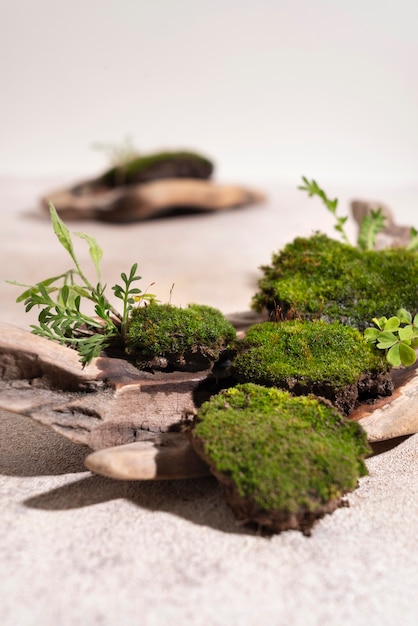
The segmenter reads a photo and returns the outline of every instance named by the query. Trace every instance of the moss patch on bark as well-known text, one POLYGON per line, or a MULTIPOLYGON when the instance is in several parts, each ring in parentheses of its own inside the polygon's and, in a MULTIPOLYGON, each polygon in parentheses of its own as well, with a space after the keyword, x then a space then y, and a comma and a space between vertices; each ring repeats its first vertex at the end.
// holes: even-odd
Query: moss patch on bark
POLYGON ((219 359, 228 346, 236 337, 236 331, 219 310, 208 306, 192 304, 185 309, 167 304, 151 303, 147 306, 139 307, 132 312, 126 340, 126 352, 136 365, 141 368, 164 369, 168 368, 194 371, 206 369, 219 359))
POLYGON ((347 414, 352 410, 359 396, 390 395, 394 387, 389 373, 390 367, 383 354, 368 343, 357 329, 336 322, 308 321, 294 320, 285 322, 267 322, 251 326, 244 339, 239 343, 238 352, 232 363, 232 373, 239 382, 251 382, 289 390, 298 395, 314 394, 329 399, 338 409, 347 414))
POLYGON ((318 233, 309 238, 297 238, 280 252, 273 255, 271 264, 262 267, 263 275, 259 283, 259 290, 253 298, 253 307, 257 310, 267 309, 273 319, 287 319, 298 318, 331 321, 337 320, 364 330, 374 317, 393 316, 400 307, 415 311, 418 307, 418 291, 416 278, 418 274, 418 254, 401 248, 372 251, 363 251, 318 233))
POLYGON ((213 473, 224 486, 228 502, 240 520, 254 522, 275 532, 288 529, 298 529, 308 534, 315 521, 341 505, 343 495, 356 488, 359 478, 367 473, 364 458, 370 452, 363 429, 355 422, 348 422, 335 408, 312 396, 294 397, 289 392, 248 383, 225 390, 204 403, 198 412, 197 422, 192 431, 192 440, 197 451, 209 464, 213 473))
POLYGON ((100 180, 111 187, 113 187, 123 184, 135 184, 163 178, 193 178, 208 179, 211 175, 213 171, 213 163, 208 159, 197 153, 184 151, 174 152, 165 151, 153 154, 139 156, 119 166, 113 167, 104 173, 100 180))

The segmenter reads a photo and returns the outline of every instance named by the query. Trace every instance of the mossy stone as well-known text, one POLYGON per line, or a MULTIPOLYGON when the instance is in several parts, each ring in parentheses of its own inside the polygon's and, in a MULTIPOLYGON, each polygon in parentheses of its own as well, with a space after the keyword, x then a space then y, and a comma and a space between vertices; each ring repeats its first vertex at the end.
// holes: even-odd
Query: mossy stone
POLYGON ((203 156, 193 152, 183 151, 173 152, 165 151, 147 155, 141 155, 134 158, 120 166, 113 167, 104 173, 100 180, 108 185, 114 187, 122 184, 126 185, 142 183, 147 181, 165 178, 191 178, 208 179, 212 174, 214 165, 210 160, 203 156))
POLYGON ((139 368, 165 369, 169 368, 196 371, 208 368, 221 357, 228 346, 236 337, 236 331, 219 310, 208 306, 192 304, 185 308, 176 307, 169 304, 160 304, 151 302, 148 306, 138 307, 133 311, 129 324, 126 341, 126 352, 139 368))
POLYGON ((238 352, 232 363, 232 373, 239 382, 251 382, 289 390, 298 395, 311 393, 329 399, 338 409, 347 414, 352 410, 359 396, 388 395, 392 394, 393 386, 389 372, 391 366, 386 360, 383 353, 367 342, 358 330, 337 322, 329 323, 318 321, 293 320, 285 322, 267 322, 255 325, 249 328, 244 339, 239 343, 238 352))
POLYGON ((401 248, 372 251, 363 251, 318 233, 309 238, 297 238, 280 252, 273 255, 271 264, 262 267, 263 275, 259 283, 259 290, 253 298, 253 307, 257 310, 267 309, 272 318, 281 319, 303 318, 330 321, 337 320, 364 330, 366 326, 371 325, 373 317, 392 316, 401 307, 414 311, 418 309, 418 290, 417 286, 418 264, 418 254, 401 248))
POLYGON ((196 450, 208 463, 213 473, 224 486, 228 502, 239 519, 254 522, 271 530, 299 529, 308 534, 315 521, 341 505, 343 495, 355 489, 359 478, 367 473, 364 458, 370 451, 364 430, 356 423, 346 420, 335 408, 313 396, 294 397, 289 392, 248 383, 222 391, 201 406, 191 436, 196 450))

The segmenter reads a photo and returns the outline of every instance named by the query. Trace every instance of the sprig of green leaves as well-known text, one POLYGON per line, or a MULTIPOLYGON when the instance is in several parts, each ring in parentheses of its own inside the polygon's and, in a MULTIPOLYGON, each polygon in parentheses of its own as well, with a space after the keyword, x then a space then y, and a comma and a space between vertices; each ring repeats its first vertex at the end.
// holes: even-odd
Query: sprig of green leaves
POLYGON ((105 152, 109 159, 111 168, 115 168, 115 175, 118 183, 123 185, 126 181, 127 170, 130 162, 139 157, 139 152, 134 145, 132 138, 128 135, 119 144, 115 143, 107 143, 97 142, 93 144, 93 148, 105 152))
POLYGON ((50 212, 53 228, 58 240, 71 257, 75 267, 62 274, 48 278, 34 285, 26 285, 13 281, 6 281, 26 288, 17 298, 17 302, 24 302, 26 313, 36 306, 41 309, 38 318, 39 325, 31 325, 33 333, 78 349, 83 366, 87 364, 103 350, 117 340, 124 342, 128 320, 134 304, 142 301, 155 299, 152 294, 144 293, 138 288, 131 285, 142 277, 136 275, 137 263, 133 265, 128 275, 121 273, 122 285, 115 284, 112 288, 115 296, 123 301, 122 315, 112 306, 105 294, 106 287, 101 283, 100 263, 104 253, 95 239, 89 235, 79 232, 74 234, 88 243, 90 257, 95 269, 98 283, 94 286, 89 280, 80 265, 75 253, 70 231, 58 215, 51 202, 50 212), (93 303, 95 316, 87 315, 81 311, 83 299, 93 303))
POLYGON ((141 301, 155 301, 155 295, 148 293, 143 293, 138 287, 130 287, 134 282, 140 280, 141 276, 136 275, 138 265, 136 263, 132 266, 128 277, 125 273, 120 274, 123 282, 123 286, 116 284, 112 288, 116 297, 122 300, 123 304, 123 313, 121 323, 121 333, 124 339, 126 338, 127 323, 130 315, 135 304, 139 303, 141 301))
POLYGON ((386 221, 386 218, 380 207, 376 210, 371 209, 370 213, 364 216, 361 222, 357 242, 357 246, 362 250, 374 250, 376 239, 376 235, 384 229, 386 221))
POLYGON ((395 316, 388 318, 383 316, 372 320, 377 328, 367 328, 364 332, 365 339, 371 343, 375 343, 377 348, 385 351, 388 362, 395 366, 402 365, 406 367, 414 364, 416 360, 416 354, 415 350, 418 346, 418 313, 413 320, 410 312, 404 309, 400 309, 395 316))
POLYGON ((342 217, 338 216, 337 213, 338 199, 336 198, 332 200, 328 197, 323 189, 322 190, 314 179, 310 180, 303 176, 302 180, 304 184, 298 187, 299 190, 307 191, 309 197, 318 196, 322 201, 326 207, 336 219, 336 223, 334 226, 335 230, 339 232, 345 243, 350 244, 349 240, 344 228, 344 226, 349 216, 342 217))
POLYGON ((418 251, 418 231, 415 227, 411 227, 410 232, 410 240, 406 248, 407 250, 414 251, 418 251))
MULTIPOLYGON (((380 207, 376 211, 372 210, 369 214, 364 217, 360 225, 359 233, 357 241, 357 246, 362 250, 373 250, 375 245, 376 235, 384 229, 386 219, 380 207)), ((297 188, 307 192, 310 197, 314 196, 318 196, 336 219, 335 230, 340 233, 344 242, 350 245, 350 242, 344 228, 348 216, 341 217, 337 215, 338 198, 332 200, 327 196, 324 190, 320 188, 318 184, 314 179, 310 180, 306 177, 302 177, 303 184, 297 188)), ((416 245, 418 249, 418 235, 416 245)))

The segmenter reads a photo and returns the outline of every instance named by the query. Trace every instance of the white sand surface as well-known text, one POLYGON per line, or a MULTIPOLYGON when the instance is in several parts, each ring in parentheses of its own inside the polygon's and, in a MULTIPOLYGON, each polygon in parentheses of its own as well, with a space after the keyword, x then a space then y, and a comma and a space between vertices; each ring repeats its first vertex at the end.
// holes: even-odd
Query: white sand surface
MULTIPOLYGON (((214 478, 169 482, 122 482, 91 475, 82 464, 87 451, 24 417, 1 412, 0 419, 0 622, 2 626, 140 625, 271 626, 417 626, 418 620, 418 434, 399 441, 367 460, 369 475, 361 480, 359 488, 348 497, 350 505, 319 521, 310 537, 291 531, 267 538, 237 525, 214 478)), ((259 265, 270 260, 271 253, 297 235, 320 229, 333 235, 333 220, 320 205, 292 188, 273 184, 264 190, 270 199, 263 205, 221 213, 163 219, 128 225, 73 222, 71 230, 84 230, 98 239, 105 251, 103 275, 110 286, 136 260, 146 285, 155 280, 154 291, 161 300, 168 300, 171 284, 175 283, 171 302, 182 305, 192 301, 213 305, 228 313, 247 310, 257 281, 259 265)), ((32 283, 68 268, 69 262, 36 204, 38 196, 63 181, 9 179, 0 179, 0 319, 26 328, 34 319, 13 301, 19 290, 3 282, 6 278, 32 283)), ((347 212, 348 198, 359 196, 385 201, 395 209, 398 222, 418 225, 418 189, 342 188, 328 187, 330 195, 339 195, 342 214, 347 212)), ((80 257, 88 259, 80 241, 80 257)))

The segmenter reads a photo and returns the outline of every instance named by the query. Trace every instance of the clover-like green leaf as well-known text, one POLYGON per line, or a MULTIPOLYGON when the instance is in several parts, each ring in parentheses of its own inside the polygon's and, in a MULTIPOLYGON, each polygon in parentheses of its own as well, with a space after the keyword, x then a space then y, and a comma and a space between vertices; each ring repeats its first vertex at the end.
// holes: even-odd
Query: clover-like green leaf
POLYGON ((399 328, 398 330, 398 334, 401 341, 409 341, 415 337, 413 336, 417 336, 412 325, 407 325, 407 326, 399 328))
POLYGON ((386 331, 384 331, 379 334, 377 346, 378 348, 387 349, 397 343, 397 338, 393 333, 386 331))
POLYGON ((387 319, 385 316, 381 316, 383 317, 377 318, 376 317, 372 319, 373 323, 381 330, 383 330, 385 325, 387 321, 387 319))
POLYGON ((388 362, 392 365, 396 367, 400 365, 401 364, 400 349, 400 344, 396 342, 388 351, 386 357, 388 362))
POLYGON ((402 323, 410 324, 412 321, 412 317, 410 312, 403 308, 402 308, 398 310, 397 315, 401 322, 402 323))
POLYGON ((384 323, 384 327, 383 330, 391 332, 395 331, 399 328, 400 324, 400 319, 394 316, 390 318, 384 323))
POLYGON ((402 365, 406 367, 410 366, 414 364, 416 360, 416 354, 414 349, 404 343, 399 343, 399 354, 402 365))
POLYGON ((375 342, 378 338, 381 332, 379 329, 375 328, 366 328, 364 332, 364 336, 367 341, 372 343, 375 342))

